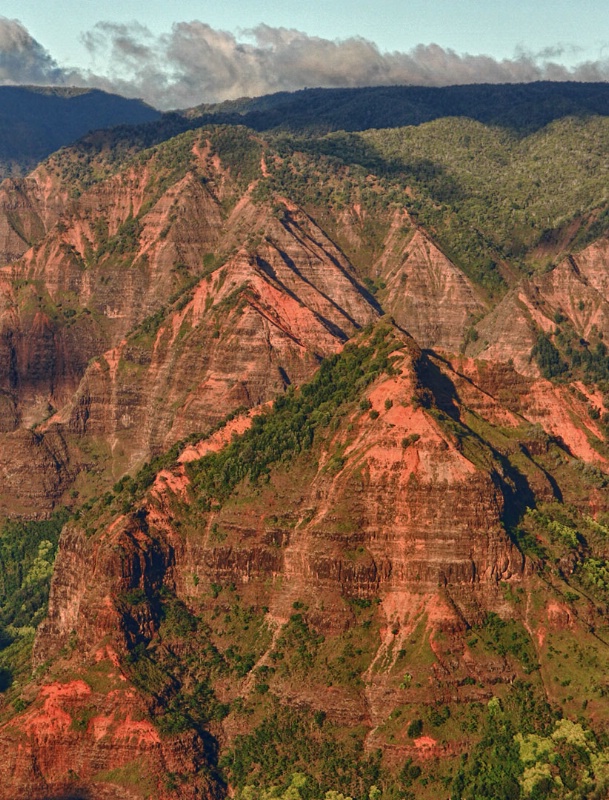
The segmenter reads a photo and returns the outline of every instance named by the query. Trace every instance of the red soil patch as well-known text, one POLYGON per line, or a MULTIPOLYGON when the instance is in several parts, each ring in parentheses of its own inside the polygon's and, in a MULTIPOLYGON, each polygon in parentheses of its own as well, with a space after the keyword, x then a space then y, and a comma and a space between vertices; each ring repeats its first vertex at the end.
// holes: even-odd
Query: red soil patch
POLYGON ((550 601, 547 606, 546 610, 548 621, 552 626, 559 628, 571 627, 573 624, 573 615, 569 608, 564 604, 554 601, 550 601))
POLYGON ((160 737, 158 732, 154 727, 152 723, 146 720, 138 721, 133 720, 129 714, 126 719, 116 727, 113 738, 116 740, 123 740, 132 743, 134 739, 138 744, 156 744, 160 742, 160 737))
MULTIPOLYGON (((108 365, 110 370, 110 376, 113 383, 115 381, 118 367, 123 350, 127 343, 126 340, 122 340, 119 345, 103 354, 104 359, 108 365)), ((96 362, 98 367, 100 367, 99 362, 96 362)))
POLYGON ((392 378, 377 385, 369 395, 372 406, 379 414, 379 420, 370 426, 368 416, 360 417, 361 435, 353 446, 344 451, 348 453, 364 446, 370 441, 366 453, 372 479, 401 465, 405 473, 415 472, 423 481, 454 483, 464 480, 476 472, 475 466, 457 451, 450 440, 435 421, 423 409, 414 407, 410 404, 412 381, 407 376, 402 378, 392 378), (405 449, 401 440, 415 434, 420 437, 415 444, 405 449), (378 426, 383 424, 387 426, 387 436, 379 436, 378 426), (388 410, 384 405, 388 399, 392 404, 388 410))
POLYGON ((414 743, 419 757, 424 759, 426 758, 430 758, 436 755, 437 741, 428 736, 420 736, 414 743))
POLYGON ((555 386, 544 380, 539 380, 530 387, 531 404, 524 414, 529 421, 541 424, 545 431, 551 435, 561 437, 573 455, 585 461, 605 464, 609 462, 592 447, 589 440, 590 435, 603 439, 602 434, 597 425, 589 418, 587 404, 570 394, 566 388, 555 386))
POLYGON ((40 696, 45 698, 42 708, 36 708, 22 716, 22 726, 24 730, 38 738, 42 736, 54 735, 64 731, 69 728, 72 722, 72 716, 63 708, 64 704, 84 699, 92 693, 90 688, 83 680, 77 680, 66 684, 54 683, 42 687, 40 696))
POLYGON ((88 730, 92 734, 95 741, 99 741, 107 735, 114 722, 113 717, 109 716, 99 715, 91 719, 89 723, 88 730))
POLYGON ((540 650, 543 646, 545 641, 546 634, 546 630, 542 625, 536 630, 536 635, 538 647, 540 650))
POLYGON ((247 414, 237 417, 230 421, 220 430, 208 438, 200 442, 195 445, 189 446, 182 452, 178 459, 179 463, 183 464, 194 460, 198 460, 208 453, 213 452, 217 452, 230 443, 233 435, 239 435, 243 433, 251 427, 253 417, 262 412, 269 405, 267 404, 254 408, 247 414))

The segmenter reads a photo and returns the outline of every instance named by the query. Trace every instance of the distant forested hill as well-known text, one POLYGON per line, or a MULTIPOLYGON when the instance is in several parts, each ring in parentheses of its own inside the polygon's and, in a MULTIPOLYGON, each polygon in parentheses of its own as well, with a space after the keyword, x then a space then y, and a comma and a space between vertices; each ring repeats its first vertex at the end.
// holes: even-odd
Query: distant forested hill
POLYGON ((93 130, 124 124, 139 124, 156 120, 161 116, 158 112, 140 100, 129 99, 97 90, 66 88, 1 86, 0 91, 0 177, 27 172, 48 155, 63 146, 71 143, 93 130))
POLYGON ((162 115, 142 101, 124 98, 97 90, 39 87, 0 87, 0 177, 23 174, 60 147, 74 142, 91 131, 127 125, 117 137, 105 138, 104 147, 120 145, 118 149, 153 145, 187 129, 211 123, 243 125, 258 131, 275 130, 308 135, 317 135, 339 130, 352 131, 413 126, 447 117, 465 117, 488 125, 501 127, 519 135, 528 135, 563 117, 609 116, 609 83, 539 82, 528 84, 479 84, 466 86, 434 87, 399 86, 344 89, 306 89, 292 93, 282 92, 255 98, 246 98, 162 115))
POLYGON ((399 86, 346 89, 307 89, 291 93, 283 92, 252 99, 246 98, 211 106, 201 106, 186 112, 190 116, 214 116, 223 122, 237 122, 258 130, 279 128, 284 130, 326 132, 337 130, 358 131, 373 128, 386 128, 420 124, 444 117, 466 117, 491 125, 495 125, 526 133, 535 131, 555 120, 568 116, 587 117, 593 115, 609 116, 609 83, 537 82, 528 84, 482 84, 442 87, 399 86))

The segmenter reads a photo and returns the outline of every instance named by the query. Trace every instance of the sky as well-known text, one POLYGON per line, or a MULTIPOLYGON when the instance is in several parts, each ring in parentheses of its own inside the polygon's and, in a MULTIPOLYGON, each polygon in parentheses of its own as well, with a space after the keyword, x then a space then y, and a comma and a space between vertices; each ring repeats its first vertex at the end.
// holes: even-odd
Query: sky
POLYGON ((0 84, 47 84, 92 86, 142 98, 161 110, 313 86, 347 86, 397 84, 447 85, 451 83, 516 82, 535 80, 609 80, 609 12, 606 0, 510 0, 329 0, 137 0, 102 2, 98 0, 3 0, 0 9, 0 84))

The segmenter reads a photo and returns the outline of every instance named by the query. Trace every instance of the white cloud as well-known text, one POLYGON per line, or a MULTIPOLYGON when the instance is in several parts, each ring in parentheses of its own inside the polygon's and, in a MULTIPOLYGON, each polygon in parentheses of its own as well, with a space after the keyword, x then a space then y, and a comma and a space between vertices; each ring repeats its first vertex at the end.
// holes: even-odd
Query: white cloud
POLYGON ((602 81, 609 79, 609 61, 584 62, 572 68, 565 67, 559 60, 564 54, 573 54, 574 48, 564 43, 536 54, 519 51, 513 59, 498 60, 486 55, 459 54, 436 44, 419 45, 408 52, 382 53, 375 44, 361 37, 333 40, 312 36, 297 30, 260 25, 237 36, 199 21, 176 23, 169 33, 155 37, 145 26, 100 23, 82 37, 93 60, 89 70, 66 70, 61 68, 47 51, 33 38, 20 22, 0 17, 0 83, 72 84, 97 87, 127 95, 141 97, 160 109, 188 107, 202 103, 308 87, 350 87, 407 84, 433 86, 476 83, 528 82, 538 80, 569 80, 602 81))
POLYGON ((17 20, 0 17, 0 84, 53 84, 63 81, 63 72, 48 52, 34 39, 23 25, 17 20))

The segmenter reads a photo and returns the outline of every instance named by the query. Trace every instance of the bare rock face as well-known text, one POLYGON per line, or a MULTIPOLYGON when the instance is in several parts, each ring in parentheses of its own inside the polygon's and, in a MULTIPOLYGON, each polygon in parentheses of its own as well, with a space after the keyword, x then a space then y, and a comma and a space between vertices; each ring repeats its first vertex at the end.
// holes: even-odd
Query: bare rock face
POLYGON ((15 269, 26 280, 42 281, 55 304, 67 298, 107 320, 109 343, 113 343, 149 314, 159 309, 179 285, 175 268, 187 275, 202 268, 203 256, 214 251, 220 222, 219 204, 193 175, 188 175, 169 188, 149 210, 135 221, 145 199, 149 173, 144 169, 120 174, 85 193, 42 243, 28 252, 15 269))
POLYGON ((522 375, 539 376, 537 365, 530 359, 530 354, 539 334, 539 325, 545 330, 549 329, 551 323, 549 318, 539 310, 540 300, 535 289, 527 286, 522 286, 507 294, 501 301, 476 327, 477 338, 475 342, 467 347, 466 353, 474 357, 500 363, 512 363, 522 375))
POLYGON ((323 356, 336 352, 353 332, 376 319, 381 310, 358 279, 349 261, 305 212, 283 199, 276 206, 252 202, 252 187, 239 189, 205 141, 191 137, 178 171, 157 154, 84 192, 77 200, 57 204, 53 212, 43 204, 42 167, 34 181, 49 232, 5 273, 0 311, 0 385, 7 413, 1 425, 8 431, 52 424, 66 427, 67 435, 103 437, 116 476, 186 435, 214 424, 234 408, 262 403, 311 376, 323 356))
MULTIPOLYGON (((266 489, 199 516, 195 527, 186 521, 193 498, 187 463, 224 447, 251 424, 252 416, 241 417, 183 454, 179 466, 161 473, 135 513, 112 514, 101 526, 88 530, 85 523, 70 523, 63 532, 53 580, 48 617, 39 630, 34 655, 35 664, 54 663, 53 674, 32 690, 32 703, 25 712, 0 728, 5 797, 16 787, 28 787, 31 797, 47 796, 65 786, 75 762, 82 787, 101 792, 103 774, 110 785, 121 784, 121 767, 139 761, 163 798, 213 795, 220 790, 212 775, 199 785, 195 776, 208 755, 194 732, 165 738, 151 722, 160 697, 147 707, 129 683, 125 659, 138 643, 153 648, 159 627, 161 590, 173 593, 190 607, 204 609, 212 585, 233 582, 251 607, 262 608, 276 637, 289 620, 296 600, 309 609, 308 618, 332 637, 352 625, 344 599, 379 597, 383 622, 374 659, 385 660, 411 637, 413 621, 424 608, 432 630, 462 630, 464 621, 501 606, 500 581, 521 582, 524 572, 523 558, 508 537, 502 524, 508 488, 494 466, 473 463, 461 450, 438 410, 430 413, 426 363, 412 340, 396 331, 401 346, 393 356, 393 375, 382 375, 366 390, 364 406, 352 405, 338 428, 324 436, 314 459, 305 454, 294 459, 286 478, 283 469, 274 470, 266 489), (163 790, 160 775, 177 762, 186 782, 183 789, 163 790), (214 530, 222 530, 222 542, 215 540, 214 530)), ((372 667, 364 693, 293 684, 274 683, 274 689, 288 705, 319 704, 345 724, 382 724, 393 707, 386 701, 396 693, 391 672, 372 667)), ((214 735, 232 736, 229 719, 214 735)))
MULTIPOLYGON (((63 530, 52 585, 48 616, 38 631, 34 653, 35 665, 53 664, 50 673, 29 688, 29 707, 0 728, 5 796, 49 797, 71 784, 100 796, 131 796, 121 773, 143 763, 150 785, 163 798, 216 796, 224 791, 214 772, 213 741, 230 742, 242 731, 234 717, 170 737, 157 726, 173 697, 187 686, 174 677, 155 689, 134 690, 131 653, 169 653, 176 659, 185 647, 226 647, 227 600, 215 601, 219 587, 232 586, 231 603, 241 603, 264 630, 255 666, 271 668, 277 643, 293 621, 294 608, 328 641, 328 656, 356 622, 353 609, 372 607, 379 626, 370 634, 369 653, 358 684, 329 686, 313 672, 298 682, 267 672, 273 693, 288 708, 323 709, 336 724, 367 726, 369 749, 388 746, 381 733, 393 708, 406 702, 399 658, 424 631, 432 664, 414 675, 407 702, 423 704, 449 690, 463 701, 480 699, 471 677, 494 684, 512 682, 515 676, 504 660, 481 659, 464 644, 464 631, 491 611, 507 616, 505 591, 525 591, 533 568, 505 531, 512 514, 540 500, 553 501, 562 491, 544 470, 544 458, 568 464, 572 454, 590 462, 574 420, 585 415, 586 403, 562 388, 521 375, 513 366, 492 365, 459 355, 452 362, 425 354, 407 334, 380 323, 393 348, 384 369, 324 427, 310 451, 295 452, 271 468, 265 481, 239 484, 230 499, 206 504, 197 501, 197 461, 221 450, 250 427, 260 408, 251 410, 183 451, 177 464, 158 473, 149 489, 133 501, 104 501, 63 530), (169 595, 209 621, 203 642, 163 639, 164 603, 169 595), (162 782, 167 771, 180 772, 184 783, 173 789, 162 782), (69 758, 78 764, 78 782, 70 773, 69 758), (562 425, 563 438, 552 428, 554 420, 562 425), (469 425, 486 432, 484 440, 469 425)), ((237 295, 240 318, 228 317, 232 331, 242 318, 268 321, 276 357, 286 357, 286 344, 310 347, 308 335, 319 337, 319 320, 310 308, 281 293, 266 269, 260 270, 253 255, 241 253, 218 272, 201 281, 189 302, 152 335, 154 353, 171 351, 172 336, 190 319, 192 326, 247 282, 237 295)), ((257 671, 235 682, 218 681, 214 688, 225 700, 253 696, 257 671)), ((96 380, 118 384, 122 351, 88 372, 92 398, 96 380)), ((105 424, 92 403, 85 424, 105 424)), ((423 757, 412 742, 400 749, 400 756, 423 757)), ((428 745, 435 755, 448 755, 434 741, 428 745)), ((360 333, 362 347, 377 340, 360 333)), ((461 752, 453 741, 451 755, 461 752)))
POLYGON ((88 797, 128 800, 141 798, 143 790, 163 799, 177 796, 167 789, 167 776, 171 774, 190 775, 190 786, 183 789, 178 796, 188 798, 211 798, 220 796, 219 787, 205 775, 207 764, 204 742, 193 733, 184 734, 164 743, 151 722, 143 718, 146 710, 132 687, 126 687, 115 655, 109 647, 98 652, 97 674, 101 681, 115 688, 106 694, 91 689, 90 685, 82 679, 45 684, 20 721, 3 727, 0 748, 2 756, 0 797, 13 800, 31 798, 46 800, 51 797, 88 797))
POLYGON ((551 271, 534 276, 512 289, 494 309, 477 324, 475 341, 467 345, 467 354, 493 362, 512 362, 520 373, 533 377, 539 377, 538 368, 529 355, 541 331, 552 336, 560 322, 567 322, 579 336, 585 339, 600 332, 604 336, 609 335, 609 244, 603 240, 592 244, 582 252, 565 258, 551 271))
POLYGON ((0 495, 0 513, 4 516, 22 515, 27 517, 47 513, 51 510, 74 479, 77 468, 76 463, 70 459, 67 445, 60 431, 55 428, 42 433, 22 429, 0 434, 0 473, 3 489, 0 495))
POLYGON ((56 679, 50 678, 31 689, 26 713, 2 726, 0 737, 2 798, 63 796, 67 792, 102 797, 138 798, 144 790, 160 798, 183 797, 191 798, 220 797, 221 784, 209 769, 209 744, 193 730, 163 737, 150 718, 150 702, 129 682, 123 667, 127 649, 151 639, 159 623, 158 609, 142 605, 137 612, 129 613, 129 592, 157 594, 165 582, 171 585, 175 541, 148 532, 144 516, 125 519, 108 531, 112 544, 73 526, 63 530, 61 547, 63 564, 53 585, 53 609, 44 624, 33 657, 38 666, 52 658, 74 672, 71 680, 61 668, 56 679), (187 776, 189 786, 172 787, 167 775, 187 776))
POLYGON ((602 239, 595 242, 583 250, 571 257, 570 261, 582 278, 604 298, 609 298, 609 277, 607 267, 609 260, 609 241, 606 239, 602 239))
POLYGON ((41 165, 25 179, 7 179, 0 184, 0 267, 15 261, 34 244, 42 239, 58 219, 68 200, 68 189, 62 186, 56 176, 45 166, 41 165))
MULTIPOLYGON (((279 554, 269 543, 267 516, 281 515, 281 489, 267 491, 263 506, 240 504, 238 513, 228 508, 209 521, 228 533, 225 543, 212 549, 195 538, 186 542, 186 548, 176 550, 176 585, 189 595, 193 590, 181 576, 207 574, 210 581, 260 581, 278 573, 286 575, 285 592, 276 591, 268 599, 274 615, 285 616, 294 598, 310 595, 312 584, 327 597, 391 595, 397 597, 402 593, 435 594, 439 588, 449 585, 457 598, 462 587, 464 594, 522 574, 522 560, 503 530, 504 497, 494 476, 480 470, 457 449, 452 438, 424 408, 409 403, 418 385, 409 354, 404 356, 401 375, 378 382, 368 395, 371 415, 358 410, 345 419, 345 429, 328 439, 317 466, 290 495, 289 527, 273 526, 273 538, 284 543, 279 554), (341 453, 342 469, 334 476, 332 459, 335 452, 341 453)), ((192 454, 184 453, 185 460, 205 454, 205 447, 192 454)), ((170 479, 166 478, 167 491, 178 491, 170 479)), ((175 484, 184 493, 184 473, 175 484)), ((325 602, 327 617, 332 618, 332 606, 325 602)), ((213 437, 208 446, 214 450, 213 437)))
POLYGON ((408 331, 423 348, 442 348, 456 353, 464 340, 466 332, 485 310, 485 305, 471 282, 438 248, 422 230, 415 228, 406 216, 396 215, 383 247, 383 254, 374 267, 374 274, 385 282, 386 288, 381 294, 384 307, 395 319, 397 323, 408 331))
POLYGON ((61 796, 65 793, 106 798, 138 798, 145 790, 160 798, 179 797, 196 798, 219 797, 220 785, 210 772, 208 745, 194 730, 163 738, 150 718, 150 704, 128 680, 122 665, 127 648, 151 638, 158 624, 158 610, 142 607, 136 616, 129 616, 127 598, 132 590, 156 593, 167 580, 174 560, 172 542, 147 534, 141 518, 123 521, 110 532, 113 545, 88 536, 84 531, 68 526, 62 534, 63 567, 58 573, 53 590, 53 610, 46 620, 33 659, 39 665, 51 658, 72 662, 73 679, 62 672, 32 688, 26 713, 3 726, 0 736, 2 798, 61 796), (167 779, 170 774, 187 775, 190 783, 177 796, 167 779))
POLYGON ((129 171, 93 188, 69 207, 44 240, 29 250, 7 273, 2 288, 0 359, 0 387, 16 410, 4 427, 30 427, 44 422, 71 399, 90 361, 121 340, 123 335, 148 315, 159 310, 189 272, 201 272, 204 256, 211 254, 217 241, 220 222, 219 205, 199 181, 187 176, 161 194, 141 223, 133 221, 144 202, 150 175, 147 171, 129 171))
MULTIPOLYGON (((103 436, 111 440, 115 449, 130 453, 137 462, 151 452, 159 452, 190 433, 214 425, 236 407, 262 404, 283 392, 288 385, 302 383, 314 373, 322 357, 338 352, 349 333, 377 318, 377 311, 364 297, 354 279, 334 264, 307 250, 297 262, 275 244, 268 243, 252 256, 243 250, 199 283, 186 305, 170 314, 157 330, 133 336, 90 366, 78 390, 69 417, 69 428, 79 435, 103 436), (316 272, 322 273, 321 289, 314 283, 316 272), (330 301, 328 291, 333 279, 337 287, 330 301)), ((296 259, 298 241, 283 233, 296 259)))

